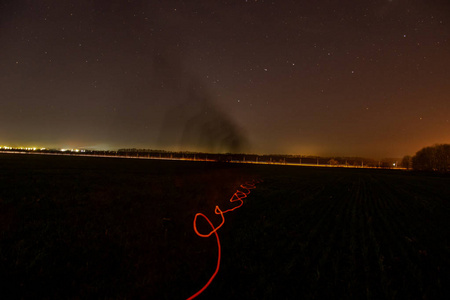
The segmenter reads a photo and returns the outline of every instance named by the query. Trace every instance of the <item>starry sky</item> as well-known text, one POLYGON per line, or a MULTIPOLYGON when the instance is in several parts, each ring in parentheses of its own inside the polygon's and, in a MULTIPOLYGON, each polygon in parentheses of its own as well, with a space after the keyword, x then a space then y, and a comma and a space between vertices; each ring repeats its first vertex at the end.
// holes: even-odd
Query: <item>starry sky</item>
POLYGON ((217 152, 275 153, 309 155, 356 156, 378 158, 412 155, 423 147, 450 141, 450 0, 344 0, 340 1, 262 0, 217 1, 209 0, 162 1, 126 0, 44 0, 38 1, 2 0, 0 8, 0 145, 98 149, 139 148, 217 152))

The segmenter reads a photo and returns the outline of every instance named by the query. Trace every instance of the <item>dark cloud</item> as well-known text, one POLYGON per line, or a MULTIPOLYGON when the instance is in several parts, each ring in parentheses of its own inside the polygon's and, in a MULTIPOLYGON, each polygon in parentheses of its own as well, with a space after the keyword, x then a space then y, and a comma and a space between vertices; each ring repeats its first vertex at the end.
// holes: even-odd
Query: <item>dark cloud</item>
POLYGON ((206 87, 195 78, 194 73, 184 69, 180 60, 180 56, 172 51, 157 51, 154 58, 156 75, 158 73, 158 78, 163 86, 168 88, 176 99, 173 105, 165 114, 157 144, 164 148, 171 148, 179 150, 185 150, 211 152, 231 152, 235 153, 243 151, 248 145, 248 141, 243 130, 232 121, 230 117, 215 104, 213 99, 206 87))

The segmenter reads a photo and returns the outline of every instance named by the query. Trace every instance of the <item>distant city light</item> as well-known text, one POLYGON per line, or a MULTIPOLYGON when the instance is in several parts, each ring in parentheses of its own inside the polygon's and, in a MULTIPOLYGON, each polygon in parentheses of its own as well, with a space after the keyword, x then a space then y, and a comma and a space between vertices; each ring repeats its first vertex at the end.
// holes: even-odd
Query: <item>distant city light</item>
MULTIPOLYGON (((17 147, 5 146, 0 146, 0 149, 7 150, 18 150, 35 151, 39 149, 36 147, 28 147, 21 146, 17 147)), ((45 148, 40 148, 40 150, 45 150, 45 148)))
POLYGON ((75 149, 67 149, 63 148, 65 149, 60 149, 61 152, 77 152, 75 153, 81 152, 85 152, 85 150, 75 149))
MULTIPOLYGON (((31 151, 43 151, 52 150, 44 147, 40 148, 39 147, 21 146, 13 146, 15 147, 7 146, 2 146, 4 145, 0 146, 0 150, 12 150, 31 151)), ((76 148, 74 149, 68 149, 64 148, 59 150, 53 149, 54 150, 52 151, 69 152, 84 153, 87 151, 76 148)))

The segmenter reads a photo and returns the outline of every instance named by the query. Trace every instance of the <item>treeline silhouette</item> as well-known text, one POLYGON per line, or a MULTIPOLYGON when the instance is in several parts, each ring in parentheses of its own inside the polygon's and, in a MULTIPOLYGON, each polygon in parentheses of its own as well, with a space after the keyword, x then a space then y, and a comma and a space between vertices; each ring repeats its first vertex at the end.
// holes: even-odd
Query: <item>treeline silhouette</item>
MULTIPOLYGON (((411 165, 413 170, 423 171, 427 171, 450 172, 450 144, 437 144, 433 146, 426 147, 418 151, 410 160, 411 165)), ((408 157, 404 157, 403 161, 407 160, 408 157)))
POLYGON ((385 158, 380 160, 376 160, 368 158, 358 157, 327 157, 304 155, 270 154, 264 155, 241 153, 208 153, 188 151, 172 151, 148 149, 124 148, 112 153, 112 155, 131 157, 150 158, 186 159, 207 160, 211 161, 226 162, 270 163, 279 164, 297 164, 320 165, 343 166, 378 168, 389 168, 398 167, 399 158, 385 158))
MULTIPOLYGON (((174 151, 151 149, 123 148, 116 150, 72 150, 44 149, 30 150, 18 148, 13 148, 6 150, 0 148, 0 152, 6 152, 10 151, 24 153, 36 153, 62 155, 82 155, 137 158, 160 159, 191 160, 225 162, 265 163, 272 164, 319 165, 327 165, 337 167, 352 167, 381 168, 385 169, 392 168, 398 168, 400 159, 396 158, 386 158, 377 160, 369 158, 357 157, 341 157, 302 155, 270 154, 227 153, 209 153, 190 151, 174 151)), ((406 169, 408 164, 402 164, 406 169)))

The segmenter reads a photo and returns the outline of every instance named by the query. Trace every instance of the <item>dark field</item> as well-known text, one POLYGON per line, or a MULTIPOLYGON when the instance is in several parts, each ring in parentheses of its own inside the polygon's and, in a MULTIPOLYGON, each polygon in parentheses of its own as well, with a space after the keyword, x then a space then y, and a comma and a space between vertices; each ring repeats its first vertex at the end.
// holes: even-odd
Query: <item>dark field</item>
POLYGON ((193 231, 192 224, 195 213, 203 212, 218 225, 220 217, 214 216, 214 206, 219 204, 222 209, 231 207, 228 201, 240 184, 252 179, 264 179, 245 201, 241 208, 225 215, 226 221, 219 233, 222 245, 222 264, 217 277, 199 299, 310 299, 314 298, 345 299, 450 299, 450 177, 425 174, 417 174, 401 171, 252 165, 56 156, 0 154, 0 293, 9 299, 26 298, 100 298, 183 299, 189 297, 204 285, 215 269, 217 250, 215 238, 200 238, 193 231))

